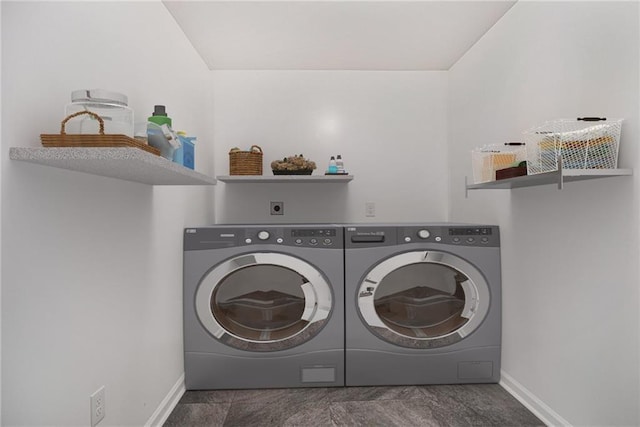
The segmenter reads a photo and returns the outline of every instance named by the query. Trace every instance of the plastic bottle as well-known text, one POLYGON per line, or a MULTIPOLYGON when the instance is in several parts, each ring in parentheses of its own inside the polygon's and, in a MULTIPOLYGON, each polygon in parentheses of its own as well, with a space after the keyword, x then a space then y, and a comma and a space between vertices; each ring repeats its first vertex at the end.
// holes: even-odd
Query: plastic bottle
POLYGON ((336 174, 338 170, 337 167, 336 161, 334 156, 331 156, 327 172, 329 174, 336 174))
POLYGON ((337 173, 340 174, 346 174, 345 168, 344 167, 344 163, 342 158, 340 154, 338 155, 337 156, 336 161, 337 173))
POLYGON ((147 121, 161 125, 165 124, 171 127, 172 123, 172 119, 167 116, 166 109, 165 105, 154 105, 154 111, 147 121))
POLYGON ((180 144, 180 147, 174 151, 173 156, 173 161, 181 165, 184 165, 184 139, 186 136, 186 132, 182 131, 178 131, 177 133, 180 144))
POLYGON ((197 138, 192 136, 187 136, 182 139, 183 153, 183 166, 191 169, 195 169, 195 142, 197 138))

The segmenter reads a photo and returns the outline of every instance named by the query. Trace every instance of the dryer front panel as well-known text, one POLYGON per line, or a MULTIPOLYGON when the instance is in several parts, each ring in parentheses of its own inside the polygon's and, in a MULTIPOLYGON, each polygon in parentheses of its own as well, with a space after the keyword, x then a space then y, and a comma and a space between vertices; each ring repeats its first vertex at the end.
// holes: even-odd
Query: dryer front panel
POLYGON ((332 310, 332 294, 330 285, 322 274, 312 265, 296 257, 284 253, 266 252, 256 252, 233 257, 212 268, 202 279, 196 292, 195 301, 196 314, 203 327, 215 338, 225 344, 238 349, 254 351, 272 351, 288 349, 308 341, 318 334, 328 320, 332 310))
POLYGON ((435 348, 447 346, 460 341, 470 334, 481 324, 489 309, 490 295, 488 284, 477 268, 461 258, 446 252, 424 250, 401 253, 381 261, 366 273, 358 288, 356 299, 360 316, 370 331, 383 340, 399 346, 411 348, 435 348))

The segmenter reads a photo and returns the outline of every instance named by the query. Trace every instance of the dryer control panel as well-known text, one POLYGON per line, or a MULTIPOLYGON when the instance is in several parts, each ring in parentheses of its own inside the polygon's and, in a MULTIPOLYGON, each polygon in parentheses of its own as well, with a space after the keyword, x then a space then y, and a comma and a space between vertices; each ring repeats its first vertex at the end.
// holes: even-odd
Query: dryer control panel
POLYGON ((374 247, 421 243, 448 244, 464 246, 491 247, 498 247, 500 244, 499 227, 489 225, 459 225, 437 224, 409 224, 411 225, 387 226, 373 226, 369 225, 357 226, 346 226, 345 243, 347 248, 374 247))
POLYGON ((333 249, 340 249, 344 248, 343 228, 332 226, 294 226, 286 227, 270 225, 263 226, 216 226, 185 229, 184 240, 184 250, 198 250, 260 245, 271 245, 316 248, 333 249))

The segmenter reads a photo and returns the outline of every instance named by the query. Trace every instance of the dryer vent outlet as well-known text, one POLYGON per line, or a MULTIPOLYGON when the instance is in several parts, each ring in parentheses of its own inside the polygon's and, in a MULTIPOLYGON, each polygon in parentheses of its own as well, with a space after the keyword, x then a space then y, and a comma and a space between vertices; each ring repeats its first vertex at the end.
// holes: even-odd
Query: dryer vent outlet
POLYGON ((273 215, 284 215, 284 203, 279 201, 271 201, 270 204, 270 214, 273 215))

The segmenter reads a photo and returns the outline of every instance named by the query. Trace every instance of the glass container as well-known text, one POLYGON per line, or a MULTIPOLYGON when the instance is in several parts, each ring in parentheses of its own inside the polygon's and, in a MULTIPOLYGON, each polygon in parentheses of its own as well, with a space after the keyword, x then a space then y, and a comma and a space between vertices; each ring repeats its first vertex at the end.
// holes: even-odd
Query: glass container
MULTIPOLYGON (((96 114, 102 118, 104 122, 104 130, 106 134, 122 134, 133 138, 134 134, 134 114, 132 109, 128 107, 128 99, 126 95, 115 92, 98 89, 87 90, 82 90, 72 91, 71 98, 72 102, 65 107, 65 117, 81 111, 90 111, 96 114)), ((87 114, 72 118, 67 122, 66 129, 66 133, 71 134, 99 134, 99 122, 87 114)))

